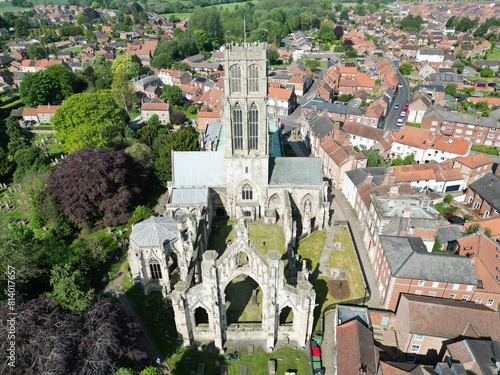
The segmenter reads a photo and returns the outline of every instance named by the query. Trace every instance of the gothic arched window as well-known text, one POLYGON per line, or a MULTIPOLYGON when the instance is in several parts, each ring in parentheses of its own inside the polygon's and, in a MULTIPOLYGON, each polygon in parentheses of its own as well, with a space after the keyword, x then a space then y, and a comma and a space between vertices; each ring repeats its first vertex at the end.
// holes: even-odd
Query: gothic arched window
POLYGON ((237 102, 233 110, 233 142, 235 150, 243 150, 243 120, 242 115, 243 113, 241 105, 237 102))
POLYGON ((258 82, 259 76, 259 70, 258 66, 254 65, 252 65, 248 67, 248 91, 251 92, 258 92, 259 88, 258 82))
POLYGON ((229 72, 230 80, 230 88, 231 92, 241 92, 241 77, 242 79, 241 67, 238 65, 232 65, 229 72))
POLYGON ((252 200, 253 198, 253 191, 252 187, 248 184, 245 184, 242 189, 242 199, 245 200, 252 200))
POLYGON ((249 149, 258 149, 258 108, 256 104, 252 104, 248 113, 248 135, 249 149))
POLYGON ((152 279, 161 279, 162 277, 161 267, 159 262, 155 259, 151 259, 149 262, 149 264, 151 276, 152 279))

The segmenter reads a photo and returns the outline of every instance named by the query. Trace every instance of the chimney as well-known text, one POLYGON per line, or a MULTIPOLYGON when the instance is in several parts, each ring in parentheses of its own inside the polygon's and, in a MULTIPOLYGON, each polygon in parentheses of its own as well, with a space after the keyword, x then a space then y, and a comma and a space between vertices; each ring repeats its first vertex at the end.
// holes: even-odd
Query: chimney
POLYGON ((369 173, 367 174, 365 179, 366 183, 371 184, 373 181, 373 175, 372 175, 369 173))
POLYGON ((399 186, 395 185, 391 185, 389 191, 389 198, 394 199, 399 197, 399 186))

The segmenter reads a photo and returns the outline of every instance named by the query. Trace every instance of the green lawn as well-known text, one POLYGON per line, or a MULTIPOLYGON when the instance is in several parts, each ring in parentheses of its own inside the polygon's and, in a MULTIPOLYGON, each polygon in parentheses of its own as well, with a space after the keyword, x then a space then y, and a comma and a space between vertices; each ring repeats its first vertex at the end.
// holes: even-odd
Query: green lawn
POLYGON ((363 280, 352 241, 347 226, 341 226, 342 233, 335 235, 334 240, 336 242, 343 242, 345 250, 341 251, 331 251, 328 266, 334 268, 343 268, 346 272, 350 290, 350 295, 347 299, 341 300, 335 300, 335 303, 339 303, 354 299, 361 298, 364 296, 365 290, 363 280))
POLYGON ((13 12, 26 11, 30 10, 30 8, 26 8, 15 6, 14 6, 10 3, 12 2, 0 1, 0 11, 1 13, 8 12, 13 12))
POLYGON ((487 56, 487 60, 500 60, 500 49, 496 48, 495 48, 489 52, 487 56))
POLYGON ((317 231, 307 238, 299 242, 297 252, 302 259, 306 259, 307 267, 312 271, 314 271, 319 263, 321 255, 326 239, 326 231, 322 230, 323 231, 317 231))
POLYGON ((248 373, 254 375, 268 375, 268 363, 270 359, 275 359, 277 366, 277 375, 284 375, 285 372, 291 371, 299 375, 311 374, 310 366, 306 354, 300 351, 289 348, 280 349, 272 353, 256 350, 253 356, 248 356, 247 347, 239 349, 241 359, 240 363, 233 360, 226 361, 222 355, 218 354, 192 350, 188 351, 181 350, 168 361, 171 366, 174 370, 174 374, 188 374, 192 371, 196 372, 199 363, 205 363, 205 374, 219 374, 220 370, 216 365, 216 360, 221 364, 228 364, 229 375, 235 375, 239 374, 239 369, 242 364, 246 364, 248 369, 248 373))
POLYGON ((162 14, 162 16, 166 17, 167 21, 171 16, 174 16, 182 20, 186 18, 191 16, 191 13, 164 13, 166 14, 162 14))
POLYGON ((76 46, 69 47, 63 50, 65 51, 69 51, 74 53, 78 53, 81 52, 82 48, 81 44, 76 46))
MULTIPOLYGON (((274 225, 268 225, 261 223, 248 223, 249 234, 249 238, 253 245, 264 255, 271 250, 276 250, 283 254, 286 252, 283 234, 281 227, 274 225)), ((214 233, 210 235, 208 246, 208 250, 215 250, 220 254, 222 254, 226 248, 227 243, 234 240, 234 232, 233 228, 234 222, 230 220, 214 220, 212 226, 216 228, 214 233)))

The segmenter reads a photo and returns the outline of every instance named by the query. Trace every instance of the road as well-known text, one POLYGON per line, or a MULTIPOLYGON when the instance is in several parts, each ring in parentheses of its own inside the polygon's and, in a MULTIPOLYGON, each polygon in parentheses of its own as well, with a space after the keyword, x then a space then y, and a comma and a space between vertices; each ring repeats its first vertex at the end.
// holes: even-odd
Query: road
POLYGON ((405 77, 400 73, 398 68, 397 72, 399 81, 403 87, 398 87, 397 89, 384 123, 384 129, 399 132, 402 128, 397 126, 397 121, 399 118, 405 104, 409 104, 410 98, 410 88, 409 83, 405 77), (399 108, 395 109, 394 107, 396 103, 399 103, 399 108))

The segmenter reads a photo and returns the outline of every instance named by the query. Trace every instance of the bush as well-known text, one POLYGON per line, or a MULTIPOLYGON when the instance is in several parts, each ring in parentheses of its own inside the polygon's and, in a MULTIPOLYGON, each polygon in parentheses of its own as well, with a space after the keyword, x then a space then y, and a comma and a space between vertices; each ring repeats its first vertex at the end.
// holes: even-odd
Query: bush
POLYGON ((447 194, 444 199, 444 201, 443 199, 444 203, 449 204, 452 202, 453 198, 454 197, 450 194, 447 194))
POLYGON ((134 212, 129 220, 129 224, 131 224, 132 225, 145 220, 149 218, 154 214, 152 209, 142 205, 138 205, 140 206, 137 206, 134 212))

